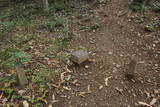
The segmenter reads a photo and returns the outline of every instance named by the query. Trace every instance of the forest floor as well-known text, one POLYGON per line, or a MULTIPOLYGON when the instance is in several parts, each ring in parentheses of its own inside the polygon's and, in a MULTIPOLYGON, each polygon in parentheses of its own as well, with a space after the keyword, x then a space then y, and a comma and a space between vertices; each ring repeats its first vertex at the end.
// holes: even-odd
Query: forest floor
MULTIPOLYGON (((65 20, 66 23, 61 27, 61 21, 57 31, 47 31, 51 29, 48 23, 45 27, 41 25, 39 20, 40 20, 53 15, 46 16, 42 13, 39 17, 35 16, 34 17, 38 26, 33 25, 23 29, 23 27, 17 27, 10 33, 17 35, 11 40, 1 43, 0 49, 5 49, 9 47, 19 48, 32 56, 32 61, 23 64, 27 76, 30 82, 26 87, 22 89, 17 86, 14 81, 8 80, 7 84, 0 82, 0 103, 5 107, 5 105, 9 104, 15 107, 18 107, 20 103, 27 101, 32 107, 48 107, 48 105, 55 107, 144 107, 160 107, 160 31, 158 23, 160 22, 160 16, 158 12, 151 11, 141 12, 134 12, 129 9, 128 4, 128 0, 111 0, 106 2, 103 2, 89 9, 69 9, 69 11, 62 11, 54 15, 62 15, 67 14, 67 19, 71 20, 71 23, 65 20), (79 49, 79 48, 87 50, 90 55, 89 61, 79 65, 74 64, 68 60, 68 55, 74 50, 79 49), (134 78, 130 79, 125 77, 131 57, 131 56, 136 55, 138 59, 137 67, 134 78), (50 73, 48 76, 48 71, 54 71, 54 80, 52 76, 48 82, 46 79, 50 78, 50 73), (151 26, 152 31, 147 31, 146 25, 150 24, 153 24, 153 29, 151 26), (67 31, 60 32, 66 37, 57 37, 62 28, 67 31), (17 36, 19 35, 23 35, 27 36, 27 42, 23 43, 24 36, 17 36), (13 47, 13 42, 18 41, 13 47), (8 41, 13 41, 10 45, 8 41), (67 36, 72 35, 71 39, 67 36), (41 71, 43 73, 36 73, 41 71), (11 92, 7 91, 11 89, 11 92), (34 38, 33 34, 36 35, 34 38)), ((6 77, 14 75, 13 67, 6 70, 3 66, 0 72, 0 77, 6 77)))

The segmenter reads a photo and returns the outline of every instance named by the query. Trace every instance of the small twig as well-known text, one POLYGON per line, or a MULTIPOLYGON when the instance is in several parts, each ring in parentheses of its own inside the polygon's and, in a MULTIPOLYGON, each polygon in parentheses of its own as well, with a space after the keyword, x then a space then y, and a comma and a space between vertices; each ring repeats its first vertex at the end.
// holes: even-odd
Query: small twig
POLYGON ((122 95, 123 95, 122 91, 124 90, 118 88, 117 86, 115 89, 117 91, 122 95))

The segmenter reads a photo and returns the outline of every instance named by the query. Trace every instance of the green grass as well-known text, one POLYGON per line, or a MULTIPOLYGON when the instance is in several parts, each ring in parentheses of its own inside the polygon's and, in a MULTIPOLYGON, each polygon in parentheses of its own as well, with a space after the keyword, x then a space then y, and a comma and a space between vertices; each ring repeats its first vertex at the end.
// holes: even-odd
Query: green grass
POLYGON ((55 49, 60 50, 61 50, 65 49, 68 45, 68 41, 64 40, 66 39, 61 38, 57 38, 54 42, 54 44, 53 44, 55 48, 55 49))
POLYGON ((52 31, 57 27, 63 26, 61 27, 63 27, 66 21, 64 18, 58 18, 54 20, 46 20, 42 23, 42 27, 43 26, 50 31, 52 31))
POLYGON ((5 20, 11 17, 12 15, 13 17, 13 14, 11 10, 12 9, 6 9, 0 12, 0 20, 5 20))
POLYGON ((30 62, 32 60, 31 56, 23 51, 18 50, 18 49, 9 48, 5 50, 0 52, 0 68, 10 68, 14 67, 18 65, 21 65, 26 62, 30 62))
POLYGON ((35 72, 34 73, 34 77, 33 75, 32 81, 33 83, 42 84, 43 84, 49 81, 56 75, 55 72, 50 70, 51 69, 45 68, 41 68, 39 71, 35 72))
POLYGON ((152 32, 154 30, 154 26, 151 24, 147 24, 145 27, 145 28, 147 31, 152 32))
POLYGON ((10 21, 6 22, 0 22, 0 39, 3 40, 8 34, 9 36, 9 33, 13 31, 15 27, 15 23, 12 21, 8 22, 10 21))
POLYGON ((54 3, 54 5, 52 7, 53 9, 58 10, 63 10, 69 7, 70 6, 70 2, 69 1, 71 0, 66 1, 68 0, 55 0, 54 3))
POLYGON ((160 2, 156 1, 158 2, 153 3, 152 8, 154 11, 160 12, 160 2))
POLYGON ((146 1, 138 2, 139 1, 131 3, 129 7, 134 11, 137 12, 144 12, 148 10, 151 10, 159 12, 160 10, 160 1, 156 1, 152 3, 147 4, 147 3, 144 2, 146 1))
POLYGON ((63 55, 59 55, 56 57, 60 64, 67 64, 67 62, 69 58, 69 56, 68 55, 62 54, 63 55))
POLYGON ((4 86, 0 87, 0 91, 4 92, 5 96, 9 99, 12 97, 14 90, 10 87, 14 86, 12 85, 16 83, 15 75, 10 75, 12 76, 2 77, 0 80, 1 85, 2 85, 4 86))
POLYGON ((130 7, 133 11, 138 12, 144 12, 150 9, 149 8, 149 7, 143 3, 136 2, 136 3, 131 4, 130 7))
MULTIPOLYGON (((3 92, 5 97, 10 99, 12 98, 16 101, 18 101, 19 96, 17 96, 17 91, 14 87, 16 82, 16 75, 9 72, 12 69, 16 67, 14 66, 20 65, 29 71, 24 73, 26 73, 28 79, 34 86, 39 88, 38 92, 41 94, 30 100, 26 99, 30 102, 32 102, 35 107, 41 106, 42 99, 46 96, 44 91, 39 91, 44 89, 39 85, 44 85, 45 89, 47 87, 47 83, 51 81, 57 81, 61 75, 54 69, 57 66, 63 66, 62 64, 66 63, 68 60, 67 52, 66 51, 68 47, 72 35, 70 29, 70 25, 73 21, 68 20, 67 16, 63 15, 63 16, 55 14, 51 10, 47 13, 40 11, 40 7, 34 7, 34 4, 29 4, 19 3, 17 4, 2 10, 0 14, 0 37, 1 41, 6 40, 2 44, 0 54, 0 68, 5 74, 9 74, 11 78, 5 77, 0 79, 0 86, 4 87, 0 89, 0 91, 3 92), (45 60, 46 57, 54 61, 50 65, 46 63, 42 63, 40 62, 45 60), (38 57, 31 57, 35 55, 35 51, 39 51, 42 56, 38 57), (56 35, 52 37, 44 37, 44 35, 51 34, 56 35), (33 68, 31 64, 36 64, 33 68), (41 63, 39 67, 37 63, 41 63), (30 62, 32 63, 25 63, 30 62)), ((67 7, 66 3, 61 5, 62 6, 57 6, 60 4, 56 4, 56 10, 60 10, 67 7)), ((19 97, 23 99, 23 95, 19 97)), ((34 91, 34 89, 31 90, 34 91)))

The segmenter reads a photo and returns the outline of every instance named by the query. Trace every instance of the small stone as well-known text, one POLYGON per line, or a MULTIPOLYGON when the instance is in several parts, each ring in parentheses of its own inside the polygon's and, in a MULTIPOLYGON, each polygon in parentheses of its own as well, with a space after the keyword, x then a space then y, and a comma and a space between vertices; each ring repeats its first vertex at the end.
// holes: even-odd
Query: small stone
POLYGON ((123 54, 120 54, 121 57, 123 57, 123 54))
POLYGON ((100 91, 103 87, 103 85, 100 85, 99 88, 100 91))
POLYGON ((70 60, 78 64, 80 64, 88 60, 89 59, 89 55, 86 51, 82 50, 79 50, 75 51, 72 53, 71 54, 70 60))
POLYGON ((85 68, 88 69, 90 67, 87 65, 85 65, 85 68))
POLYGON ((156 67, 158 67, 158 64, 155 64, 156 67))
POLYGON ((112 52, 108 52, 109 55, 112 55, 114 53, 112 52))
POLYGON ((23 69, 19 67, 16 67, 16 73, 18 84, 22 87, 24 87, 27 83, 28 85, 28 81, 27 78, 23 69))

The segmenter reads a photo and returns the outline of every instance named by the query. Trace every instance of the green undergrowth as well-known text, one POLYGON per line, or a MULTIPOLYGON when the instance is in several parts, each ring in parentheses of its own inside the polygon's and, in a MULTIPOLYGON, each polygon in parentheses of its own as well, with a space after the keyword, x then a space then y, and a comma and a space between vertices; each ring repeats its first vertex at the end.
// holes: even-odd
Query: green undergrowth
POLYGON ((134 11, 137 12, 144 12, 150 10, 152 10, 156 12, 160 12, 160 2, 158 1, 147 3, 144 1, 146 0, 139 2, 141 1, 139 1, 131 3, 129 7, 134 11))
MULTIPOLYGON (((50 82, 55 83, 60 77, 61 71, 55 69, 58 67, 61 68, 67 64, 68 58, 68 50, 70 47, 70 41, 72 38, 71 26, 73 22, 68 17, 65 13, 63 15, 59 14, 59 10, 63 10, 63 9, 67 8, 68 4, 67 3, 63 4, 53 4, 57 6, 55 6, 50 8, 49 12, 45 12, 41 11, 41 7, 37 6, 33 1, 33 5, 30 1, 26 2, 17 1, 17 4, 7 8, 3 8, 0 11, 0 50, 1 48, 0 55, 0 73, 2 73, 2 76, 0 76, 0 95, 3 93, 2 99, 7 98, 8 102, 17 101, 21 101, 26 100, 34 106, 32 107, 39 107, 44 105, 44 100, 48 94, 48 83, 50 82), (18 93, 18 86, 16 76, 16 69, 15 71, 16 66, 23 67, 29 83, 26 87, 32 90, 34 95, 38 95, 33 98, 28 99, 18 93), (33 89, 29 86, 33 85, 33 89)), ((8 103, 8 106, 14 106, 14 103, 8 103)), ((96 23, 93 29, 97 27, 96 23)))
POLYGON ((21 51, 15 48, 16 49, 12 48, 8 48, 0 52, 0 68, 11 68, 22 64, 26 62, 30 62, 32 58, 31 57, 30 55, 23 51, 21 51))
MULTIPOLYGON (((38 88, 38 92, 39 91, 43 88, 42 87, 40 88, 41 85, 44 85, 44 88, 47 88, 47 83, 52 81, 54 82, 58 80, 60 76, 60 72, 56 72, 55 69, 56 66, 61 66, 61 65, 66 63, 68 59, 68 55, 64 54, 68 47, 69 43, 69 39, 63 38, 61 37, 62 35, 56 38, 54 38, 48 39, 35 34, 33 35, 27 36, 23 38, 23 36, 22 35, 18 35, 14 36, 17 37, 11 40, 14 41, 18 41, 16 42, 10 42, 11 44, 7 46, 0 53, 0 68, 4 73, 10 75, 8 76, 3 76, 5 77, 0 79, 0 86, 4 88, 0 88, 0 92, 3 92, 5 97, 10 101, 11 99, 18 100, 20 99, 18 98, 24 99, 23 96, 19 95, 16 90, 15 86, 17 86, 16 75, 9 72, 11 69, 16 68, 14 67, 18 65, 25 66, 27 62, 30 65, 34 64, 35 65, 42 60, 51 59, 56 61, 57 63, 52 62, 50 67, 47 63, 43 63, 40 67, 36 66, 33 68, 29 66, 26 68, 25 72, 30 83, 34 85, 34 87, 38 88), (29 44, 30 44, 37 50, 41 52, 39 53, 44 55, 43 56, 39 56, 40 59, 36 59, 34 53, 29 53, 28 50, 32 50, 29 44), (36 47, 40 45, 44 45, 46 47, 43 49, 38 48, 40 47, 36 47), (20 40, 24 41, 26 42, 20 42, 20 40), (21 43, 21 46, 17 45, 21 43), (12 46, 9 49, 8 46, 12 46)), ((46 95, 47 93, 46 92, 42 92, 41 91, 42 95, 41 94, 35 98, 27 99, 30 103, 36 106, 44 104, 43 103, 43 99, 47 97, 46 95)))

